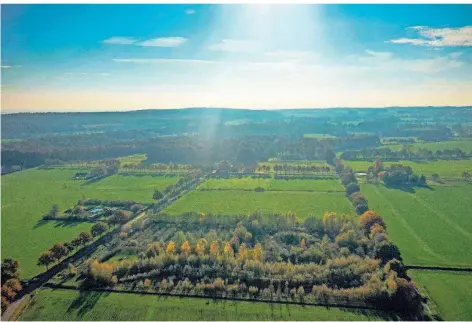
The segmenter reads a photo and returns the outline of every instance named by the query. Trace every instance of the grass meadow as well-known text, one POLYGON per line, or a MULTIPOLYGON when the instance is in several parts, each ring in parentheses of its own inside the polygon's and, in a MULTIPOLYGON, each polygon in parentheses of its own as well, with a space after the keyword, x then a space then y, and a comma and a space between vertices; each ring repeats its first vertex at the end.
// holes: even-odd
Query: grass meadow
POLYGON ((265 188, 263 189, 268 190, 304 191, 308 190, 315 191, 335 191, 344 192, 344 189, 338 179, 315 180, 303 179, 293 179, 289 180, 277 179, 271 179, 235 178, 233 179, 210 179, 201 185, 199 188, 210 189, 223 189, 246 190, 252 190, 258 187, 265 188))
POLYGON ((431 150, 431 151, 435 152, 438 150, 452 149, 459 148, 465 152, 472 153, 472 140, 453 140, 449 141, 431 142, 422 143, 418 142, 409 144, 387 144, 384 146, 394 150, 401 150, 404 145, 409 145, 415 150, 422 148, 431 150))
POLYGON ((272 191, 261 192, 230 190, 215 190, 211 191, 192 191, 162 211, 169 214, 174 215, 192 211, 197 212, 220 214, 251 214, 258 211, 266 213, 279 213, 292 212, 300 218, 304 218, 312 215, 320 217, 327 211, 350 214, 353 213, 353 208, 345 196, 341 193, 312 192, 296 191, 272 191))
POLYGON ((58 204, 62 211, 76 204, 79 199, 88 198, 95 198, 107 200, 118 199, 134 200, 144 202, 152 202, 153 189, 161 189, 171 183, 175 183, 179 178, 153 177, 149 176, 139 177, 115 175, 90 184, 81 180, 71 180, 77 170, 63 169, 41 170, 30 169, 2 176, 2 201, 1 205, 2 217, 2 258, 11 257, 20 260, 21 278, 32 277, 45 269, 36 265, 36 261, 40 253, 56 243, 68 241, 75 237, 79 232, 89 230, 92 224, 87 223, 62 225, 52 222, 41 222, 42 215, 48 212, 53 204, 58 204))
POLYGON ((410 274, 420 290, 425 291, 435 304, 442 318, 447 321, 468 321, 472 320, 472 273, 460 272, 428 271, 418 270, 408 270, 410 274))
POLYGON ((227 321, 238 320, 244 321, 251 320, 263 320, 267 321, 284 320, 379 320, 382 319, 370 310, 368 314, 334 308, 306 306, 226 301, 215 301, 208 299, 198 299, 143 295, 93 292, 81 293, 71 290, 61 290, 41 289, 31 304, 19 320, 45 320, 60 321, 69 320, 136 321, 155 320, 168 321, 223 320, 227 321))
MULTIPOLYGON (((403 165, 412 167, 413 171, 418 174, 422 174, 428 177, 435 173, 439 174, 442 178, 461 178, 464 171, 466 172, 472 173, 472 160, 443 160, 424 162, 402 161, 404 160, 396 162, 384 162, 384 165, 387 166, 393 163, 400 163, 403 165)), ((350 166, 356 171, 367 171, 368 167, 374 163, 367 161, 344 161, 345 166, 350 166)))
POLYGON ((369 204, 369 208, 379 212, 386 222, 389 235, 399 247, 406 264, 460 267, 472 267, 472 252, 469 251, 472 244, 472 220, 470 220, 470 211, 472 204, 472 185, 463 183, 452 187, 435 186, 430 189, 423 188, 417 189, 413 192, 408 192, 397 189, 390 189, 382 185, 361 184, 361 190, 367 197, 369 204))

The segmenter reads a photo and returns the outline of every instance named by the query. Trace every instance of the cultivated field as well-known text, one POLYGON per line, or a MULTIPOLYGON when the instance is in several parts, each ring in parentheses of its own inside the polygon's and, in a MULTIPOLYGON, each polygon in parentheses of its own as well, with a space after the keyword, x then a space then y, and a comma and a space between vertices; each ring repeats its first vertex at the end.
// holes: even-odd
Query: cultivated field
POLYGON ((317 180, 303 179, 293 179, 289 180, 277 179, 264 179, 242 178, 240 179, 210 179, 199 187, 201 189, 222 189, 245 190, 252 190, 259 187, 269 190, 303 191, 309 190, 314 191, 337 191, 344 192, 344 189, 338 179, 317 180))
POLYGON ((115 175, 90 184, 85 181, 71 179, 78 170, 62 169, 43 170, 31 169, 2 176, 2 258, 12 257, 21 261, 21 278, 32 277, 45 269, 36 265, 36 261, 40 253, 50 247, 56 242, 65 242, 70 240, 82 231, 90 230, 91 224, 87 223, 62 225, 55 223, 41 221, 42 215, 48 212, 53 204, 58 204, 61 211, 75 205, 79 199, 94 198, 105 200, 119 199, 146 202, 152 202, 152 196, 154 189, 162 189, 166 186, 177 181, 179 177, 154 177, 148 176, 140 177, 115 175))
POLYGON ((267 213, 282 213, 291 212, 302 218, 312 215, 320 217, 327 211, 346 214, 353 213, 353 208, 343 193, 307 192, 299 191, 281 192, 277 191, 271 192, 261 192, 230 190, 220 191, 217 190, 213 191, 193 191, 162 211, 173 215, 188 212, 198 212, 218 214, 251 214, 257 211, 267 213))
POLYGON ((33 303, 25 313, 21 316, 21 320, 51 320, 55 321, 72 320, 127 320, 131 321, 154 320, 172 320, 176 321, 189 320, 336 320, 378 320, 382 318, 375 315, 374 311, 364 314, 358 312, 333 308, 258 303, 225 301, 213 301, 209 299, 197 299, 129 294, 103 293, 98 292, 82 293, 70 290, 59 290, 41 289, 35 299, 33 303))
POLYGON ((409 273, 421 290, 425 290, 436 305, 443 319, 448 320, 464 320, 462 321, 472 320, 472 273, 452 272, 431 271, 409 270, 409 273))
POLYGON ((367 197, 371 209, 380 212, 387 224, 387 228, 390 236, 399 247, 406 264, 441 266, 451 266, 472 267, 472 253, 469 248, 472 243, 472 222, 470 218, 470 211, 472 204, 472 184, 461 183, 453 187, 441 187, 436 185, 430 189, 424 188, 417 189, 413 192, 408 192, 397 189, 389 189, 382 185, 363 184, 360 189, 367 197))
MULTIPOLYGON (((412 167, 414 172, 420 175, 422 174, 428 177, 435 173, 439 174, 442 178, 461 178, 464 171, 466 172, 472 173, 472 160, 442 160, 426 162, 401 161, 395 162, 384 162, 384 165, 387 166, 393 163, 400 163, 403 165, 412 167)), ((365 171, 374 163, 367 161, 344 161, 345 166, 350 166, 357 172, 365 171)))

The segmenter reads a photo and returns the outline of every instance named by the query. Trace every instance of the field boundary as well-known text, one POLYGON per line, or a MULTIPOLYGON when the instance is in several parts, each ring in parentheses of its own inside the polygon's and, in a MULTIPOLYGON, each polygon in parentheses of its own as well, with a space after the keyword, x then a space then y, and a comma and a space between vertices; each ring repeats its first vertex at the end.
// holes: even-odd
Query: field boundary
POLYGON ((435 266, 431 266, 411 265, 405 265, 406 270, 407 269, 418 270, 424 270, 443 271, 448 271, 467 272, 472 272, 472 266, 471 268, 465 267, 464 268, 460 267, 453 267, 435 266))
MULTIPOLYGON (((269 188, 259 192, 266 192, 313 192, 318 193, 316 192, 323 193, 343 193, 346 191, 342 190, 323 190, 301 189, 295 189, 297 190, 289 189, 273 189, 269 188)), ((257 192, 255 189, 239 188, 199 188, 196 190, 203 191, 238 191, 257 192)))
POLYGON ((94 288, 82 289, 76 286, 66 285, 62 285, 48 282, 43 285, 43 287, 53 289, 59 289, 79 291, 113 293, 129 294, 155 296, 163 296, 185 298, 194 298, 212 300, 217 300, 260 303, 273 304, 283 304, 305 306, 342 308, 349 309, 355 309, 368 310, 387 313, 391 312, 387 310, 377 309, 371 306, 367 306, 344 304, 322 303, 311 303, 295 302, 275 300, 252 299, 233 297, 211 296, 184 294, 177 294, 165 292, 153 292, 126 290, 117 290, 102 288, 94 288))

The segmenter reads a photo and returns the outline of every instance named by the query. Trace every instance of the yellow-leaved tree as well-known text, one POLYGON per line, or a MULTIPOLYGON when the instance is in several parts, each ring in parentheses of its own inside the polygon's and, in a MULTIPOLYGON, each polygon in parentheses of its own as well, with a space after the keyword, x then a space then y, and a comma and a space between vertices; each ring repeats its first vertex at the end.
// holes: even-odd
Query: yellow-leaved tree
POLYGON ((181 252, 185 254, 187 256, 189 256, 191 251, 191 247, 188 241, 186 239, 181 246, 180 251, 181 249, 181 252))
POLYGON ((166 249, 166 253, 169 255, 171 255, 175 253, 175 245, 174 241, 170 241, 167 246, 166 249))
POLYGON ((217 240, 215 240, 211 243, 210 248, 210 256, 215 257, 217 257, 218 256, 220 252, 219 248, 219 244, 217 240))
POLYGON ((253 251, 253 259, 258 261, 262 262, 264 256, 263 251, 263 250, 260 243, 257 243, 254 248, 253 251))
POLYGON ((245 244, 243 243, 240 247, 238 253, 238 260, 246 260, 248 255, 248 250, 245 244))
POLYGON ((197 243, 196 248, 195 250, 198 255, 204 255, 206 250, 207 245, 207 241, 206 240, 202 238, 203 239, 199 239, 197 243))
POLYGON ((234 257, 234 251, 230 243, 227 241, 225 244, 224 249, 224 251, 223 249, 225 255, 229 257, 234 257))

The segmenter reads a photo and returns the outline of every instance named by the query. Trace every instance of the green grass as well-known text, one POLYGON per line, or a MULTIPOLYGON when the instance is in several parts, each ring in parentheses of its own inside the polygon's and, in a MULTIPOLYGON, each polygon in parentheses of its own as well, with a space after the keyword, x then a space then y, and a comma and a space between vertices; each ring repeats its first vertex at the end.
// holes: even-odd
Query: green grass
POLYGON ((472 273, 452 272, 430 271, 410 270, 409 273, 421 290, 425 290, 438 309, 442 318, 449 321, 453 320, 472 321, 472 273))
POLYGON ((472 244, 472 221, 470 216, 472 185, 462 183, 447 187, 435 186, 430 190, 425 188, 417 189, 413 193, 395 189, 389 189, 382 185, 361 184, 361 190, 367 197, 369 204, 369 208, 379 212, 386 222, 389 235, 399 247, 406 264, 448 266, 472 267, 472 252, 469 251, 472 244))
POLYGON ((421 148, 432 150, 434 152, 441 150, 458 148, 466 152, 472 153, 472 140, 454 140, 450 141, 431 142, 421 143, 409 143, 401 144, 403 143, 397 144, 387 144, 384 146, 394 150, 401 150, 404 145, 411 145, 414 151, 421 148))
POLYGON ((261 187, 265 189, 268 189, 273 179, 255 179, 249 177, 245 178, 238 179, 240 178, 224 179, 217 179, 213 178, 206 181, 206 182, 199 186, 199 188, 212 189, 254 189, 258 187, 261 187))
POLYGON ((290 192, 259 192, 230 190, 226 191, 193 191, 177 201, 162 211, 174 215, 190 211, 217 214, 251 214, 257 211, 268 213, 280 213, 291 212, 296 214, 300 219, 312 215, 320 217, 327 211, 349 214, 353 212, 352 206, 347 199, 342 193, 290 192))
MULTIPOLYGON (((423 174, 428 177, 435 173, 439 174, 442 178, 461 178, 463 173, 463 172, 467 172, 472 173, 472 160, 437 160, 439 161, 423 162, 404 161, 392 162, 384 162, 384 165, 387 166, 393 163, 400 163, 406 166, 412 167, 413 171, 418 174, 423 174)), ((368 167, 374 163, 367 161, 344 161, 345 166, 350 166, 356 171, 367 171, 368 167)))
POLYGON ((295 179, 291 180, 273 180, 271 184, 270 189, 277 190, 302 190, 325 191, 337 191, 344 192, 344 188, 339 181, 339 179, 315 180, 301 179, 295 179))
POLYGON ((137 260, 138 258, 138 257, 135 252, 127 251, 121 251, 119 252, 109 259, 108 258, 107 262, 116 263, 126 259, 131 260, 137 260))
POLYGON ((329 134, 313 133, 307 133, 309 134, 304 134, 303 137, 305 138, 322 139, 331 138, 335 138, 337 137, 329 134))
POLYGON ((105 321, 116 320, 138 321, 143 320, 172 320, 176 321, 211 320, 337 320, 377 320, 382 319, 372 312, 367 315, 352 311, 335 308, 314 307, 294 305, 287 305, 243 302, 223 301, 143 295, 91 292, 85 293, 69 290, 59 290, 41 289, 35 298, 33 303, 20 318, 20 320, 50 320, 54 321, 75 320, 90 320, 94 321, 101 320, 105 321))
POLYGON ((120 165, 121 167, 127 164, 138 164, 147 160, 147 158, 146 154, 134 154, 136 155, 132 155, 123 157, 116 158, 120 161, 120 165))
POLYGON ((140 176, 112 175, 114 176, 107 177, 99 181, 86 186, 82 194, 87 198, 96 198, 105 200, 131 200, 143 202, 153 202, 152 195, 155 189, 162 190, 170 184, 175 184, 178 180, 178 176, 159 176, 155 177, 151 176, 140 176))
POLYGON ((132 200, 144 202, 151 202, 153 189, 163 189, 166 185, 178 181, 177 177, 170 178, 145 176, 141 177, 115 175, 91 184, 81 180, 72 180, 72 176, 78 171, 69 169, 59 169, 45 170, 30 169, 2 176, 2 200, 1 204, 2 216, 1 246, 2 258, 10 257, 20 260, 21 274, 22 278, 32 277, 45 269, 36 265, 36 261, 40 253, 56 243, 69 241, 75 237, 79 232, 89 230, 91 223, 72 224, 60 226, 53 222, 44 223, 40 221, 43 214, 47 213, 53 204, 58 204, 62 211, 75 205, 79 199, 88 198, 94 198, 106 200, 119 199, 132 200))
POLYGON ((216 189, 253 190, 258 187, 268 190, 302 191, 310 190, 315 191, 338 191, 342 192, 345 191, 338 179, 334 179, 320 180, 298 179, 285 180, 281 179, 266 179, 240 178, 242 179, 235 178, 230 179, 210 179, 200 186, 199 189, 216 189))

